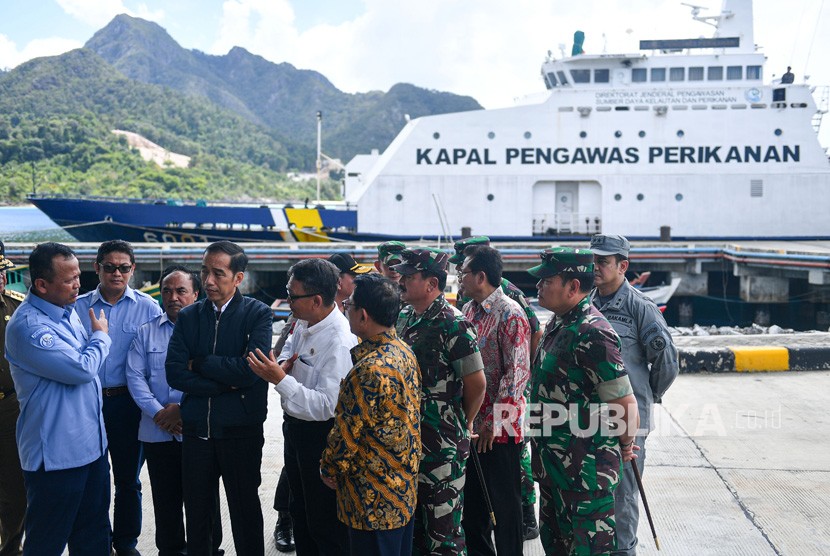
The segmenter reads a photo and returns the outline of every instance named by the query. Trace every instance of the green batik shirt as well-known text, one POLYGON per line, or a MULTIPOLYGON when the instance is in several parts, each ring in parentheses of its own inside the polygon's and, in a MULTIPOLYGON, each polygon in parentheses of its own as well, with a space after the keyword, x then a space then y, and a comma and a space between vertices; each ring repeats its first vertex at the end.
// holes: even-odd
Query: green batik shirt
MULTIPOLYGON (((471 323, 441 295, 419 317, 412 306, 407 306, 401 311, 397 323, 397 331, 400 338, 412 347, 419 365, 421 373, 421 430, 423 455, 426 460, 443 459, 442 454, 450 455, 446 449, 468 440, 467 424, 462 404, 464 376, 483 369, 483 364, 477 343, 475 329, 471 323)), ((467 450, 466 441, 462 451, 467 450)))
POLYGON ((600 416, 600 410, 607 402, 633 393, 621 356, 619 337, 609 323, 591 303, 588 295, 569 312, 549 323, 534 359, 531 374, 531 403, 543 405, 543 415, 554 413, 562 418, 551 420, 549 434, 541 424, 532 424, 532 435, 545 469, 533 469, 543 483, 547 474, 547 482, 560 489, 570 491, 612 491, 618 483, 622 467, 618 437, 608 433, 607 419, 600 416))

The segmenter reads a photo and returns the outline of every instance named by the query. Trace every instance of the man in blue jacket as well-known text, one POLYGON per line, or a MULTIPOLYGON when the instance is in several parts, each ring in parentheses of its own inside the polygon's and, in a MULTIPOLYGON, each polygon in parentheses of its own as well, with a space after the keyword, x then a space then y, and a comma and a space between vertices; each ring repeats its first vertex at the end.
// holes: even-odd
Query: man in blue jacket
POLYGON ((263 425, 267 411, 267 384, 251 371, 245 359, 247 353, 257 349, 268 351, 271 345, 271 311, 264 303, 241 295, 237 288, 243 279, 248 259, 243 249, 230 241, 220 241, 210 245, 204 253, 201 271, 203 289, 207 298, 180 310, 168 348, 166 371, 169 385, 185 393, 181 402, 183 468, 188 470, 183 481, 188 556, 211 555, 216 490, 221 475, 225 486, 236 553, 254 556, 264 555, 263 519, 258 491, 261 480, 260 470, 264 440, 263 425))

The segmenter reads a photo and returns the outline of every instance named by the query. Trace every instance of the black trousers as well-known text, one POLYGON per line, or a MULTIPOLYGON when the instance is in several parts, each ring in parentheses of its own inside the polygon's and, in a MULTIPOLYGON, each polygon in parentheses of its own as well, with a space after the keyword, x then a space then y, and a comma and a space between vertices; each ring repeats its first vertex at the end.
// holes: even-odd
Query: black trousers
POLYGON ((335 491, 327 487, 320 478, 320 459, 327 442, 327 436, 334 423, 333 419, 322 422, 303 421, 284 414, 283 430, 284 438, 285 468, 291 492, 290 508, 294 526, 294 537, 298 556, 324 556, 345 555, 349 553, 348 533, 345 525, 338 520, 336 514, 336 498, 335 491))
POLYGON ((19 413, 19 405, 16 395, 11 394, 0 401, 0 556, 17 556, 21 551, 24 527, 24 518, 27 506, 26 492, 23 474, 18 453, 15 432, 16 423, 19 413))
MULTIPOLYGON (((183 502, 183 473, 188 473, 182 466, 182 443, 175 441, 144 443, 144 449, 151 486, 155 524, 155 541, 160 556, 177 556, 185 553, 186 547, 183 502)), ((212 526, 213 536, 213 554, 217 553, 222 541, 221 517, 219 503, 218 484, 215 492, 216 510, 212 526)))
POLYGON ((486 555, 514 556, 522 554, 523 540, 521 485, 521 443, 510 443, 504 444, 494 444, 492 450, 484 453, 477 454, 481 465, 481 469, 496 519, 495 536, 495 548, 490 537, 493 530, 482 488, 482 482, 473 460, 475 456, 471 453, 467 463, 464 510, 462 523, 465 533, 467 547, 469 556, 486 555))
POLYGON ((264 552, 264 535, 262 511, 258 491, 261 481, 260 473, 264 436, 247 438, 207 439, 185 436, 182 446, 183 490, 186 518, 187 552, 189 556, 211 556, 214 544, 214 525, 218 500, 216 496, 220 477, 224 485, 228 503, 235 549, 238 555, 262 556, 264 552))
POLYGON ((275 493, 273 509, 279 512, 290 512, 290 505, 291 493, 286 471, 284 466, 279 477, 275 493))

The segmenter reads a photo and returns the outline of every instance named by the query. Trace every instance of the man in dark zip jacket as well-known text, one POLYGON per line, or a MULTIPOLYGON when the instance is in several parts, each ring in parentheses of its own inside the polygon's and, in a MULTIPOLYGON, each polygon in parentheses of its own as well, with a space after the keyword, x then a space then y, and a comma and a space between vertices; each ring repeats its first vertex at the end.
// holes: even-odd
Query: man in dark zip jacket
POLYGON ((220 475, 225 486, 236 553, 255 556, 264 554, 263 520, 258 492, 263 443, 263 425, 267 411, 267 384, 251 371, 246 361, 246 354, 257 349, 268 351, 271 345, 271 311, 264 303, 241 295, 237 286, 242 282, 248 259, 241 247, 229 241, 220 241, 210 245, 204 253, 201 271, 203 287, 207 298, 181 310, 170 341, 166 363, 167 380, 171 387, 184 392, 181 407, 183 438, 184 495, 188 556, 211 555, 215 496, 220 475))

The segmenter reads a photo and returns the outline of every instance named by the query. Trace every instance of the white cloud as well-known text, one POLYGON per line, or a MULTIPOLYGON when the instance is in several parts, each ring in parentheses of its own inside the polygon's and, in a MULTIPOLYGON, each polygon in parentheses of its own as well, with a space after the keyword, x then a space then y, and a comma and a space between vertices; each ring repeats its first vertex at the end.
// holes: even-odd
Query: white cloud
MULTIPOLYGON (((545 90, 538 71, 548 49, 558 58, 560 43, 569 55, 574 31, 578 29, 586 33, 585 50, 590 53, 637 53, 639 39, 684 38, 711 36, 713 29, 690 18, 688 8, 675 3, 650 0, 584 0, 580 3, 548 2, 540 0, 422 0, 418 2, 390 2, 386 0, 363 0, 364 12, 339 25, 319 25, 299 33, 289 0, 225 0, 220 35, 209 51, 223 55, 233 46, 241 46, 272 61, 320 71, 340 89, 350 92, 387 89, 398 82, 409 82, 419 86, 473 96, 487 107, 508 106, 515 97, 545 90)), ((815 83, 830 82, 830 74, 820 81, 820 52, 826 51, 828 12, 819 22, 820 0, 808 0, 794 13, 793 6, 780 3, 755 1, 755 43, 763 44, 770 59, 766 77, 782 73, 788 63, 803 73, 808 56, 815 83), (820 25, 810 56, 810 36, 815 25, 820 25)), ((703 14, 715 15, 720 12, 720 0, 704 0, 710 9, 703 14)))
POLYGON ((74 49, 82 47, 83 43, 74 40, 57 37, 38 39, 33 40, 26 45, 22 50, 18 50, 17 45, 4 35, 0 35, 0 68, 5 69, 13 68, 22 63, 31 59, 41 57, 58 55, 74 49))
POLYGON ((127 8, 122 0, 56 0, 59 6, 70 16, 96 29, 103 27, 117 15, 124 13, 142 18, 159 22, 163 20, 164 14, 163 9, 152 10, 145 4, 140 4, 138 10, 134 11, 127 8))

